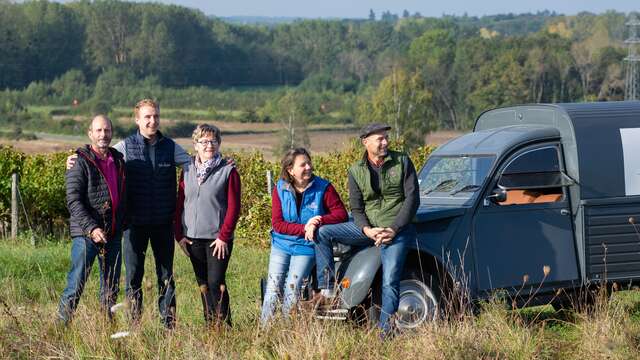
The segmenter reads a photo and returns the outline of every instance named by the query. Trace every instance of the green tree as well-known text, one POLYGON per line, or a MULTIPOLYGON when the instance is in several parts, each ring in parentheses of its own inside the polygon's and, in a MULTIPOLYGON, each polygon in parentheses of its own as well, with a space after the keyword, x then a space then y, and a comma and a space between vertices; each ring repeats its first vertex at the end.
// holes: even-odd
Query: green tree
POLYGON ((436 106, 444 110, 443 125, 447 128, 459 129, 461 125, 459 121, 455 106, 455 90, 454 77, 451 70, 455 60, 455 39, 451 30, 439 29, 433 29, 426 32, 412 42, 409 51, 410 61, 414 68, 421 72, 425 84, 433 93, 436 106))
POLYGON ((271 103, 267 106, 270 117, 281 124, 281 140, 279 148, 276 151, 278 156, 286 150, 301 146, 308 147, 310 143, 307 128, 310 112, 303 97, 299 93, 289 90, 275 103, 271 103))
POLYGON ((467 100, 476 109, 484 110, 502 106, 523 103, 529 98, 529 89, 527 85, 525 70, 518 62, 515 50, 511 50, 503 53, 492 62, 487 63, 481 67, 475 77, 476 87, 475 91, 468 95, 467 100))
POLYGON ((72 69, 54 80, 51 84, 51 88, 62 104, 70 105, 75 100, 82 102, 86 100, 90 97, 91 90, 87 84, 86 76, 79 69, 72 69))
POLYGON ((43 1, 30 1, 24 3, 22 9, 24 16, 23 32, 27 39, 26 56, 24 65, 30 76, 29 81, 38 80, 51 80, 72 68, 81 66, 82 58, 83 34, 84 30, 73 12, 67 7, 58 3, 43 1))
POLYGON ((96 70, 103 70, 109 67, 116 66, 121 66, 130 64, 131 41, 134 35, 137 31, 137 24, 132 8, 135 4, 114 0, 105 0, 96 2, 90 4, 84 3, 85 8, 83 8, 85 19, 87 23, 87 35, 86 51, 90 66, 96 70))
POLYGON ((410 74, 401 69, 393 69, 390 74, 381 81, 370 101, 360 104, 358 118, 359 123, 381 122, 390 124, 393 128, 394 139, 404 138, 407 145, 411 147, 423 145, 426 133, 435 128, 434 124, 430 119, 434 118, 431 112, 432 102, 432 93, 425 87, 422 76, 418 73, 410 74))

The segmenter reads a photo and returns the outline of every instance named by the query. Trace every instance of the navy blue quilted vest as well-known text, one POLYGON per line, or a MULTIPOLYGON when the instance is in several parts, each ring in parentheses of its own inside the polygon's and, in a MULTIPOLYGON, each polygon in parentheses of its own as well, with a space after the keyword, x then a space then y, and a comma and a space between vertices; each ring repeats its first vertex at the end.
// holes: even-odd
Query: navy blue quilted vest
POLYGON ((155 168, 150 160, 149 147, 139 131, 125 139, 128 200, 130 221, 134 225, 155 225, 172 223, 174 217, 176 202, 176 172, 174 156, 175 141, 165 137, 158 131, 157 136, 157 141, 155 145, 155 168))

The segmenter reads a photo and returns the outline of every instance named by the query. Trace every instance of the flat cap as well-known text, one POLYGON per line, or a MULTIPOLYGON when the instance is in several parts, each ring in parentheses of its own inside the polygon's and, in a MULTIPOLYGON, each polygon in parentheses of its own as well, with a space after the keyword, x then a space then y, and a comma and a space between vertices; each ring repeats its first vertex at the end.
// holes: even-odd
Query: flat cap
POLYGON ((372 134, 382 131, 386 131, 391 129, 391 126, 381 123, 372 123, 365 125, 360 131, 359 136, 362 140, 372 134))

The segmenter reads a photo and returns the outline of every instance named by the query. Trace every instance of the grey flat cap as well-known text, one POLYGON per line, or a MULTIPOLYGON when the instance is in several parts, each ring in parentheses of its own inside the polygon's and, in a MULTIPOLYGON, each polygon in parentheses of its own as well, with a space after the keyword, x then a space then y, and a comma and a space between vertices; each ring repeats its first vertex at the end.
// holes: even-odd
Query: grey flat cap
POLYGON ((391 129, 391 126, 381 123, 372 123, 365 125, 360 131, 359 136, 362 140, 372 134, 382 131, 386 131, 391 129))

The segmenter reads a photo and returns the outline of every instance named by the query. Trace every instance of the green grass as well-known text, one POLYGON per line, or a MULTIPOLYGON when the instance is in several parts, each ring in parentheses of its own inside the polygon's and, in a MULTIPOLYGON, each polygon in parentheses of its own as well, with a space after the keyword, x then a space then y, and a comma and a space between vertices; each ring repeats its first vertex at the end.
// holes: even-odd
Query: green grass
POLYGON ((71 106, 57 106, 37 105, 31 105, 26 107, 28 112, 33 113, 38 113, 46 115, 49 115, 52 111, 59 110, 65 110, 67 111, 71 109, 71 106))
POLYGON ((148 249, 144 284, 144 313, 140 327, 131 328, 124 311, 118 313, 114 325, 99 317, 97 263, 88 282, 74 321, 67 329, 55 324, 57 302, 64 287, 69 263, 70 242, 43 241, 35 249, 25 241, 0 241, 0 357, 21 358, 55 357, 60 358, 248 358, 397 358, 470 359, 483 358, 536 359, 623 359, 640 357, 640 290, 617 291, 611 299, 601 301, 592 312, 556 312, 548 305, 513 311, 496 302, 486 303, 478 317, 467 314, 456 320, 442 320, 385 342, 380 341, 375 330, 357 327, 351 323, 317 321, 304 312, 286 321, 277 321, 266 330, 257 326, 260 307, 258 280, 267 270, 268 250, 247 246, 242 239, 237 238, 227 275, 234 325, 231 329, 216 332, 205 328, 198 291, 189 260, 176 248, 174 272, 177 290, 177 308, 178 326, 173 332, 165 332, 159 322, 155 302, 157 296, 152 251, 148 249), (131 330, 131 336, 113 341, 109 336, 121 330, 131 330))
MULTIPOLYGON (((66 283, 66 274, 70 265, 70 242, 49 242, 33 248, 29 245, 3 242, 0 246, 0 286, 0 293, 3 297, 25 305, 52 304, 56 303, 66 283)), ((235 244, 227 273, 228 287, 233 304, 234 320, 239 322, 254 321, 259 304, 259 279, 266 271, 268 254, 267 250, 243 246, 241 239, 235 244)), ((189 322, 202 323, 200 297, 191 265, 188 259, 180 250, 176 249, 174 268, 174 273, 177 291, 177 317, 189 322)), ((152 301, 156 294, 156 281, 152 251, 149 247, 145 264, 146 274, 144 281, 145 306, 150 309, 156 307, 152 301)), ((98 271, 97 260, 82 297, 81 304, 89 299, 97 301, 98 287, 98 271)), ((121 280, 120 302, 124 296, 124 285, 121 280)), ((124 277, 124 264, 122 273, 124 277)))

